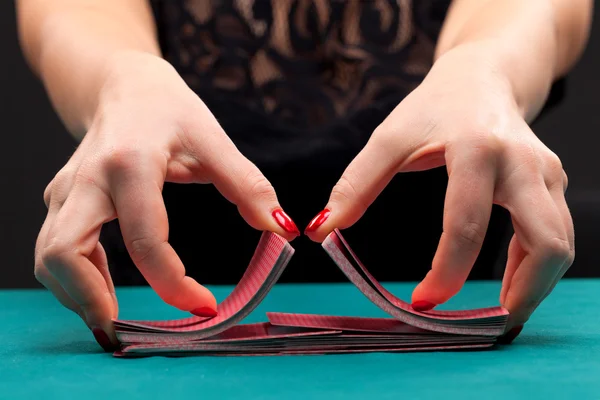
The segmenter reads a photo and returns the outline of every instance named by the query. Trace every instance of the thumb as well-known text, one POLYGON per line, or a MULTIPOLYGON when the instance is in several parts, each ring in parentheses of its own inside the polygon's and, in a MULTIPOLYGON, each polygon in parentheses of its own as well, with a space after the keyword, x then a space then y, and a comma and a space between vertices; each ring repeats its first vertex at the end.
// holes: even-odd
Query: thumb
POLYGON ((224 143, 225 152, 220 153, 220 160, 211 163, 209 178, 222 195, 231 202, 236 205, 240 214, 249 225, 258 230, 275 232, 290 241, 301 234, 293 221, 283 210, 279 203, 274 188, 268 180, 254 164, 239 152, 233 143, 224 143))
POLYGON ((387 185, 396 173, 399 162, 399 156, 390 150, 381 139, 376 139, 374 134, 367 144, 349 165, 333 189, 325 209, 314 218, 306 228, 305 233, 313 241, 322 242, 331 231, 336 228, 343 229, 350 227, 360 219, 367 209, 387 185))

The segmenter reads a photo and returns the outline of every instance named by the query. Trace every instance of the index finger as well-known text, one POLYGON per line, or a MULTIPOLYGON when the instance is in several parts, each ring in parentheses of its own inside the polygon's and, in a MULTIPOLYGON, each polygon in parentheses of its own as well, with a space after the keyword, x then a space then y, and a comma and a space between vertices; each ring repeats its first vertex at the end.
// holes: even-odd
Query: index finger
POLYGON ((100 230, 103 224, 112 218, 113 210, 109 197, 95 185, 87 181, 82 181, 75 185, 60 211, 53 210, 57 205, 52 206, 49 215, 46 238, 40 237, 38 256, 40 260, 36 272, 44 283, 57 297, 62 303, 79 314, 91 329, 100 328, 108 337, 98 342, 105 347, 111 342, 116 343, 111 319, 116 318, 118 310, 114 289, 109 273, 105 255, 99 242, 100 230), (51 275, 47 275, 45 268, 51 275))

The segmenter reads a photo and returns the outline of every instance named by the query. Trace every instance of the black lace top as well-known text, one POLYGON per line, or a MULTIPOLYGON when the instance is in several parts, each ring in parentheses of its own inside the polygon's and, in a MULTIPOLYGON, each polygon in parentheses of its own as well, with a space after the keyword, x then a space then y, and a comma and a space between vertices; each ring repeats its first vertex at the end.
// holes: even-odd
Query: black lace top
POLYGON ((164 55, 177 69, 189 85, 207 104, 242 151, 257 163, 281 162, 342 148, 355 152, 362 146, 372 131, 403 98, 421 82, 431 66, 435 44, 449 4, 450 0, 155 0, 154 4, 164 55))

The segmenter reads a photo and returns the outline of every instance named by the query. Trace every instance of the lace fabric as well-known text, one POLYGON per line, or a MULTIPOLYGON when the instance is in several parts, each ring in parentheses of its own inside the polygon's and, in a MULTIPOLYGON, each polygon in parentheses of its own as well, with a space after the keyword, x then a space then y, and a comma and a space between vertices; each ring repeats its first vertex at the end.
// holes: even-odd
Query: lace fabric
POLYGON ((165 56, 177 69, 188 84, 208 105, 235 142, 260 159, 275 154, 292 158, 302 152, 313 153, 324 146, 358 148, 393 107, 421 82, 431 66, 435 43, 451 0, 153 0, 165 56), (274 148, 270 150, 262 138, 269 139, 274 148), (231 114, 236 116, 236 124, 231 121, 231 114))

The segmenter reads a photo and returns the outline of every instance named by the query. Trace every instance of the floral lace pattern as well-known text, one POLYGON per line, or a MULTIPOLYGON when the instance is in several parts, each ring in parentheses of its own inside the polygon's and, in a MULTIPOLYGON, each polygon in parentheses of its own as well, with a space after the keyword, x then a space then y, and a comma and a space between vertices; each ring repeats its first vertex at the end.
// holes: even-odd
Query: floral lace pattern
POLYGON ((165 1, 155 0, 154 5, 160 22, 159 27, 166 39, 163 43, 166 58, 177 68, 190 87, 204 97, 226 99, 254 112, 284 124, 307 128, 326 125, 337 119, 359 112, 390 97, 405 96, 421 81, 431 66, 435 43, 449 4, 450 0, 193 0, 165 1))

